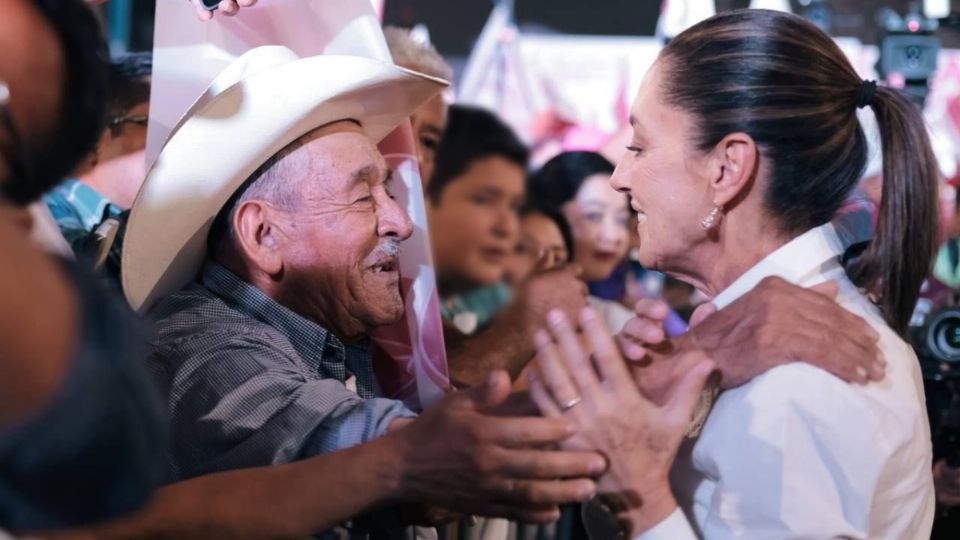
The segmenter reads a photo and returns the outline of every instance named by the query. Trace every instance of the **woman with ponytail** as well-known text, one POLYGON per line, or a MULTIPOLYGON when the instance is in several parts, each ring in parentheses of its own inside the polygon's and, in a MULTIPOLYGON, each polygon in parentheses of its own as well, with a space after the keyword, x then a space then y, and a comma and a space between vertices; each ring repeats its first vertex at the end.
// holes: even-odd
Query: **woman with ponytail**
MULTIPOLYGON (((673 379, 653 402, 640 393, 595 314, 586 309, 577 322, 552 313, 548 331, 538 335, 539 371, 530 388, 545 415, 563 415, 581 427, 569 444, 597 449, 606 454, 611 467, 601 483, 608 507, 618 514, 629 538, 929 538, 934 509, 930 437, 917 358, 904 338, 920 286, 929 271, 936 234, 936 168, 919 108, 900 92, 862 79, 833 40, 805 19, 776 11, 745 10, 720 14, 683 32, 666 46, 644 80, 631 109, 632 142, 611 180, 639 213, 640 263, 692 283, 722 309, 765 280, 777 277, 802 286, 838 287, 838 303, 869 322, 878 335, 887 378, 864 386, 850 385, 814 366, 798 363, 777 367, 741 386, 718 394, 697 439, 688 441, 676 462, 675 491, 667 484, 667 474, 690 423, 690 413, 712 368, 709 359, 673 379), (883 193, 879 219, 873 241, 850 263, 830 221, 860 179, 867 157, 867 144, 856 110, 871 107, 879 125, 883 150, 883 193), (589 352, 572 334, 579 324, 587 337, 589 352)), ((822 342, 822 355, 830 355, 833 344, 822 342)))

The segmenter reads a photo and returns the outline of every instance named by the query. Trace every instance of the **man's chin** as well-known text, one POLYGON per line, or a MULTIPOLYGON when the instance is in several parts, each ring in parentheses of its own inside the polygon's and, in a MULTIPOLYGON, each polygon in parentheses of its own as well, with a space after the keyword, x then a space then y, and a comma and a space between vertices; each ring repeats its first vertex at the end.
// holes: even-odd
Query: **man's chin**
POLYGON ((399 294, 394 298, 383 302, 375 317, 377 326, 388 326, 399 322, 403 317, 405 311, 402 299, 399 294))

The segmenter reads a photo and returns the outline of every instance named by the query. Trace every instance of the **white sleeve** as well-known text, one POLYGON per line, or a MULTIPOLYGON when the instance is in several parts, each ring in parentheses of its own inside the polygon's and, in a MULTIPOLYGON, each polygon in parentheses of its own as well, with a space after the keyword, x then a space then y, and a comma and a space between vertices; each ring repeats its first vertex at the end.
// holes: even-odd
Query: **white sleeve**
POLYGON ((698 470, 716 481, 705 515, 698 517, 705 539, 745 538, 867 538, 876 512, 891 510, 874 506, 874 494, 900 492, 901 512, 910 507, 909 500, 919 492, 907 487, 914 472, 892 466, 892 458, 916 432, 910 416, 892 413, 875 401, 863 387, 855 388, 820 369, 797 363, 774 368, 746 385, 723 394, 716 404, 706 427, 694 455, 698 470))
POLYGON ((697 540, 697 537, 683 512, 678 507, 673 513, 652 528, 634 538, 634 540, 697 540))

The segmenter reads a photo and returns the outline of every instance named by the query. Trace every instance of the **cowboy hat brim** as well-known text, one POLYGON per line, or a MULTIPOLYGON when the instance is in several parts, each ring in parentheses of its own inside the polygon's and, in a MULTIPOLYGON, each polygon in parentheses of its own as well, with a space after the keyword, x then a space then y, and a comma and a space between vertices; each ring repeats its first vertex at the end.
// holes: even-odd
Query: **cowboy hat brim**
POLYGON ((206 255, 209 230, 216 215, 245 180, 273 155, 313 129, 338 121, 354 120, 368 138, 378 143, 418 108, 445 87, 447 82, 378 61, 361 57, 326 55, 293 60, 246 76, 215 95, 206 95, 191 108, 170 137, 147 176, 129 216, 122 255, 122 284, 127 300, 134 309, 145 313, 157 300, 182 288, 196 275, 206 255))

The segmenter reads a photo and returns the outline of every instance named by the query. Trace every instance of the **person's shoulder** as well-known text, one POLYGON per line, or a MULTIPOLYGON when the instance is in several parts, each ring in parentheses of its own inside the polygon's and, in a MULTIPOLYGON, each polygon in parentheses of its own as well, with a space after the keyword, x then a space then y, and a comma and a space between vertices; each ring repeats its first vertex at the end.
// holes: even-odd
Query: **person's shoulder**
MULTIPOLYGON (((805 362, 795 362, 774 367, 740 387, 723 392, 718 398, 711 415, 721 424, 746 423, 749 427, 745 435, 754 436, 763 433, 776 439, 800 433, 828 448, 840 449, 863 445, 891 449, 902 447, 927 428, 922 388, 918 388, 918 376, 906 357, 897 358, 887 350, 888 370, 884 380, 863 385, 849 383, 818 367, 805 362)), ((912 354, 907 346, 901 356, 912 354)))
POLYGON ((849 311, 865 320, 880 336, 878 345, 888 366, 888 371, 897 376, 895 382, 901 385, 907 385, 915 383, 914 378, 919 377, 919 363, 915 352, 911 344, 898 334, 887 324, 879 307, 871 301, 869 297, 846 278, 840 280, 840 292, 837 300, 840 305, 849 311))
POLYGON ((783 412, 788 410, 799 411, 828 423, 834 420, 840 421, 847 416, 869 418, 892 415, 896 417, 913 419, 924 414, 922 388, 919 382, 919 365, 912 347, 887 325, 879 308, 845 276, 837 278, 840 287, 837 302, 850 312, 864 319, 880 336, 878 347, 887 367, 885 380, 864 385, 849 383, 821 368, 806 362, 799 361, 774 367, 741 387, 728 392, 731 398, 763 403, 765 408, 778 408, 783 412))
POLYGON ((160 300, 150 311, 150 318, 154 323, 155 347, 168 349, 203 348, 203 343, 208 342, 210 347, 225 347, 231 344, 242 344, 247 347, 260 346, 270 346, 281 334, 274 328, 236 309, 198 282, 193 282, 184 288, 160 300))

